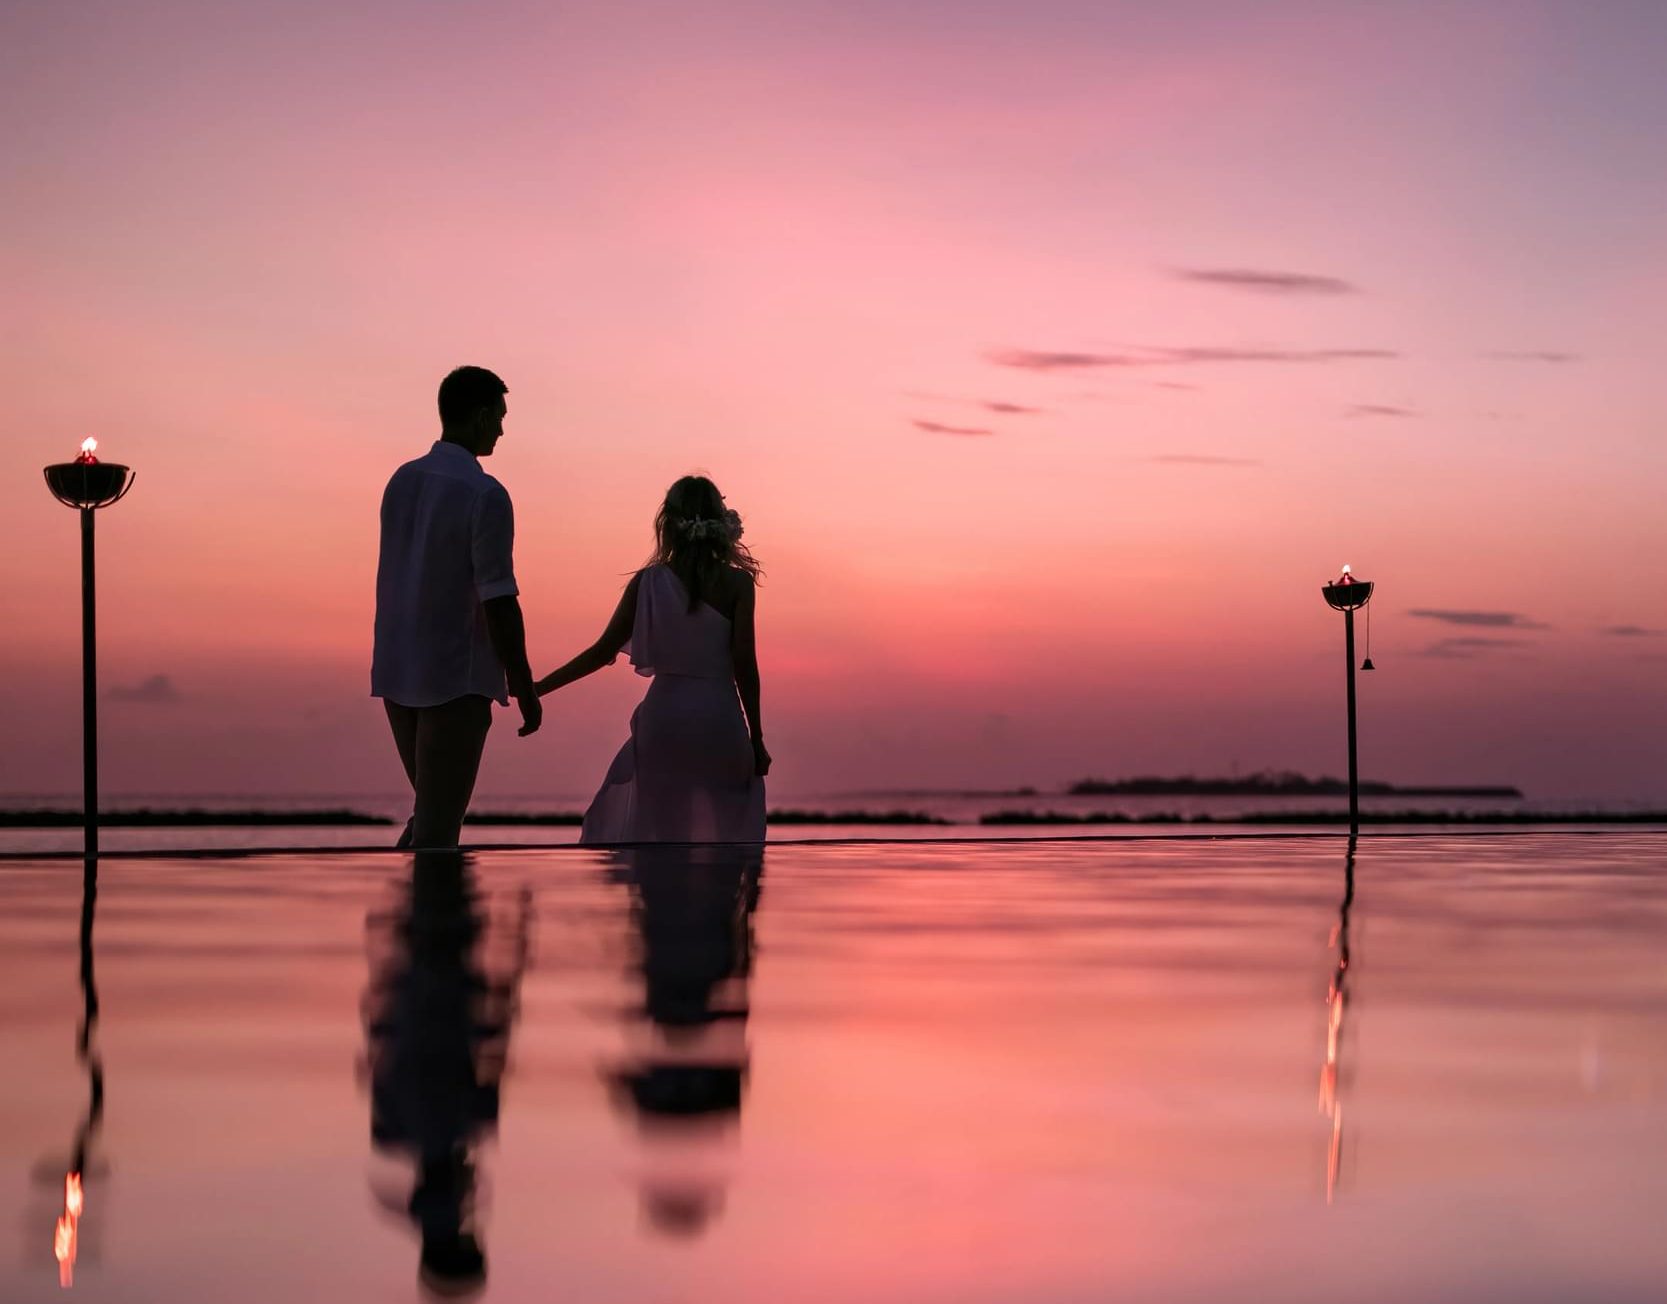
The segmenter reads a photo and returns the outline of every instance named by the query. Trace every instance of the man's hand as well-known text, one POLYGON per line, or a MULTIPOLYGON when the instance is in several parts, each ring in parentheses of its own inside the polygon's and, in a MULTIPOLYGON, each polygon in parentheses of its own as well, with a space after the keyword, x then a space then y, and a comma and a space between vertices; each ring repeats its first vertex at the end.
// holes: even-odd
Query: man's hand
POLYGON ((767 775, 771 765, 771 756, 766 749, 762 737, 752 739, 756 776, 763 777, 767 775))
POLYGON ((514 695, 524 723, 518 730, 518 736, 525 737, 537 731, 542 723, 543 713, 543 706, 535 687, 529 685, 522 691, 516 691, 514 695))

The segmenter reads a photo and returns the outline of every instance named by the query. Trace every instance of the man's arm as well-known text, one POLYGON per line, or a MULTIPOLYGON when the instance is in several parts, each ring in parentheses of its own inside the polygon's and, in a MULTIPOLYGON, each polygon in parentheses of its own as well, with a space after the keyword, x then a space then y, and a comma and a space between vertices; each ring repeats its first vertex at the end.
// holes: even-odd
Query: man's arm
POLYGON ((512 506, 507 492, 495 483, 477 500, 472 521, 471 560, 475 587, 482 604, 491 643, 507 675, 509 693, 517 700, 524 721, 519 733, 523 737, 539 729, 543 710, 533 685, 526 647, 524 619, 518 601, 512 561, 514 527, 512 506))
POLYGON ((526 646, 524 618, 517 597, 512 594, 485 600, 483 607, 491 643, 506 671, 509 692, 516 700, 523 716, 523 725, 518 731, 519 736, 525 736, 539 729, 542 718, 542 706, 533 682, 526 646))

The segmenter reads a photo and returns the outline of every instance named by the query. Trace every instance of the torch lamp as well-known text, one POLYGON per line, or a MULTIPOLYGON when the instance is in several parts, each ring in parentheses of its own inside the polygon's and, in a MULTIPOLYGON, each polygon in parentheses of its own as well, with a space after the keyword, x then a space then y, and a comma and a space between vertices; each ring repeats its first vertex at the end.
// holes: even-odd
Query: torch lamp
MULTIPOLYGON (((1339 579, 1323 586, 1322 593, 1328 605, 1343 612, 1345 625, 1346 676, 1350 832, 1352 837, 1358 834, 1359 814, 1356 712, 1354 616, 1355 610, 1365 608, 1373 593, 1374 583, 1355 579, 1348 565, 1344 565, 1339 579)), ((1369 658, 1362 668, 1372 669, 1369 658)))
POLYGON ((127 466, 100 461, 95 454, 97 440, 88 437, 75 461, 44 467, 47 486, 58 501, 81 512, 82 601, 84 830, 85 853, 89 860, 97 855, 98 768, 96 674, 96 614, 94 512, 118 502, 129 490, 136 476, 127 466))

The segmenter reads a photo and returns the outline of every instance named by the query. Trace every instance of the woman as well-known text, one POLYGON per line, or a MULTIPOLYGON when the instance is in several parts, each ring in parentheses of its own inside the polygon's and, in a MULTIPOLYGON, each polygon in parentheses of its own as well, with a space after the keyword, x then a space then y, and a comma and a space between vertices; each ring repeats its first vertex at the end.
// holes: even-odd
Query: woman
POLYGON ((677 842, 763 842, 765 834, 764 783, 771 762, 762 737, 754 614, 758 565, 741 541, 741 521, 708 478, 682 477, 670 487, 655 520, 656 549, 651 562, 632 577, 603 633, 592 646, 536 684, 541 696, 601 669, 626 649, 636 672, 654 680, 631 720, 631 735, 614 760, 584 819, 580 843, 677 842))

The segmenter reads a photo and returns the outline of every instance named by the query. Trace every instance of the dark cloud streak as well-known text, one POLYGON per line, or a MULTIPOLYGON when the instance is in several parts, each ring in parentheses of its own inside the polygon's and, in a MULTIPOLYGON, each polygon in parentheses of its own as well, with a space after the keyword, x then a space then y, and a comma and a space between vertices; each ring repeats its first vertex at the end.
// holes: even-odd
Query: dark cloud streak
POLYGON ((1329 276, 1247 268, 1212 268, 1208 269, 1178 269, 1172 274, 1178 279, 1190 282, 1266 294, 1287 295, 1334 295, 1359 293, 1358 287, 1339 278, 1329 276))
POLYGON ((1395 359, 1401 356, 1397 351, 1368 348, 1287 349, 1204 346, 1185 346, 1112 353, 1037 350, 1014 347, 987 351, 985 359, 995 365, 1037 372, 1064 372, 1103 369, 1124 369, 1228 363, 1326 363, 1346 361, 1395 359))
POLYGON ((1044 409, 1005 401, 981 400, 979 405, 993 413, 1007 415, 1035 415, 1044 413, 1044 409))
POLYGON ((1345 414, 1349 419, 1372 418, 1412 418, 1419 415, 1415 410, 1394 405, 1371 403, 1352 405, 1345 414))
POLYGON ((995 433, 993 429, 987 428, 964 427, 949 425, 923 419, 915 418, 911 423, 918 429, 927 433, 969 437, 990 436, 995 433))
POLYGON ((1407 614, 1416 618, 1433 620, 1458 626, 1526 630, 1536 630, 1550 628, 1546 623, 1535 621, 1520 613, 1478 610, 1432 609, 1410 609, 1407 614))
POLYGON ((169 676, 164 674, 155 674, 137 684, 124 686, 112 686, 106 694, 111 701, 154 704, 171 703, 181 700, 181 695, 169 676))
POLYGON ((1524 646, 1525 640, 1470 636, 1444 639, 1425 648, 1420 655, 1437 659, 1470 659, 1497 651, 1524 646))

